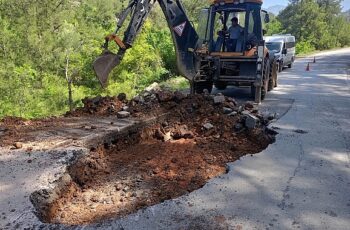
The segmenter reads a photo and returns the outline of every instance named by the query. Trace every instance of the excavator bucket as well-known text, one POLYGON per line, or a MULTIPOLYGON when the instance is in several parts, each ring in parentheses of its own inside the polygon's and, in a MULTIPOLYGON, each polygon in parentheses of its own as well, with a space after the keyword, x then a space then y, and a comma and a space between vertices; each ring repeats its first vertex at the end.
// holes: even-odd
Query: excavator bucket
POLYGON ((102 55, 97 58, 96 59, 93 64, 93 67, 97 77, 102 87, 104 88, 107 86, 108 82, 108 77, 110 73, 120 62, 120 58, 118 55, 113 53, 109 51, 104 51, 102 55))

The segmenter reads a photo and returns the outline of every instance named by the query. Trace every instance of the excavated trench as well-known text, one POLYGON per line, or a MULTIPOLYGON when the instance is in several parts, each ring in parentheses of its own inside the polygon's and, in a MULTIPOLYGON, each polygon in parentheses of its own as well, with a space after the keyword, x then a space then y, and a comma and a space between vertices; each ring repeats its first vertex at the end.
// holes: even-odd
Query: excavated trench
POLYGON ((241 126, 245 119, 243 115, 229 116, 223 113, 215 106, 211 107, 204 103, 196 103, 196 111, 185 112, 179 108, 180 114, 175 108, 173 113, 162 121, 140 128, 131 130, 127 133, 117 136, 113 142, 103 143, 97 147, 91 149, 90 154, 82 157, 68 167, 66 174, 56 182, 55 188, 51 190, 41 190, 31 194, 31 200, 37 210, 37 214, 43 222, 73 225, 88 224, 111 218, 116 218, 133 213, 140 209, 160 203, 164 201, 178 197, 203 187, 210 179, 226 173, 226 163, 238 160, 244 155, 259 153, 275 140, 275 133, 268 130, 263 124, 259 124, 255 129, 247 129, 241 126), (212 127, 202 125, 209 121, 212 127))

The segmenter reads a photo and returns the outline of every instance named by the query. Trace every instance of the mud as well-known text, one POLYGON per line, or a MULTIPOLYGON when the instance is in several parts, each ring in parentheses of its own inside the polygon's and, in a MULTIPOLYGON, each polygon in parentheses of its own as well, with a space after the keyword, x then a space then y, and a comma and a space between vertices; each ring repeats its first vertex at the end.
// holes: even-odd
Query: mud
POLYGON ((135 212, 140 209, 178 197, 198 189, 205 185, 208 180, 226 172, 226 163, 235 161, 244 155, 259 153, 274 141, 274 134, 265 128, 266 121, 260 116, 252 104, 240 106, 231 98, 226 98, 220 103, 214 103, 213 96, 203 95, 185 96, 177 93, 162 93, 147 95, 151 100, 137 98, 129 102, 130 110, 133 116, 143 116, 149 112, 157 113, 167 112, 166 116, 161 121, 117 137, 110 143, 104 143, 91 150, 90 154, 79 159, 68 167, 66 175, 56 182, 56 187, 51 190, 39 191, 32 194, 31 200, 37 210, 39 217, 45 222, 73 225, 93 223, 109 218, 119 217, 135 212), (245 120, 248 114, 252 114, 260 119, 255 128, 249 129, 245 127, 245 120))

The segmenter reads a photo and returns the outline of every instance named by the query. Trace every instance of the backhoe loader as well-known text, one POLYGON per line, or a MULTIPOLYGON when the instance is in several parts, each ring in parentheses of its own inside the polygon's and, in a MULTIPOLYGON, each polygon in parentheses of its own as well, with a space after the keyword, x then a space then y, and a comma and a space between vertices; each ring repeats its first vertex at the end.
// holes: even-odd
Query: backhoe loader
POLYGON ((251 94, 257 104, 264 99, 267 92, 277 86, 277 74, 276 61, 266 48, 263 38, 263 24, 269 22, 269 15, 262 8, 263 0, 212 0, 208 2, 208 8, 202 9, 200 13, 199 24, 196 30, 190 21, 180 0, 130 0, 128 6, 117 15, 117 27, 114 33, 105 38, 104 50, 101 56, 96 59, 93 65, 96 74, 102 86, 106 86, 110 72, 121 62, 126 51, 131 48, 154 4, 158 1, 169 26, 176 51, 177 65, 180 74, 187 78, 191 85, 191 91, 195 93, 201 93, 205 90, 211 92, 214 84, 217 89, 223 90, 229 85, 251 87, 251 94), (112 40, 118 45, 118 53, 112 53, 107 47, 112 40), (129 21, 122 39, 118 35, 125 21, 129 21))

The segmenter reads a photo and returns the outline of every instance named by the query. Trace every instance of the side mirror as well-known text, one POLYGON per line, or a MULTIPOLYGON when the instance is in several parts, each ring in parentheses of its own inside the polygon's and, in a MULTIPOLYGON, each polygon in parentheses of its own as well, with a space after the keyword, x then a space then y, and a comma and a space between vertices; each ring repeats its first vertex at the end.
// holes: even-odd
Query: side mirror
POLYGON ((287 49, 283 49, 282 54, 287 54, 287 49))
POLYGON ((267 34, 267 30, 265 29, 263 29, 262 32, 263 32, 263 36, 265 36, 267 34))
POLYGON ((264 21, 265 23, 269 23, 270 21, 270 17, 268 13, 266 13, 265 16, 264 21))

